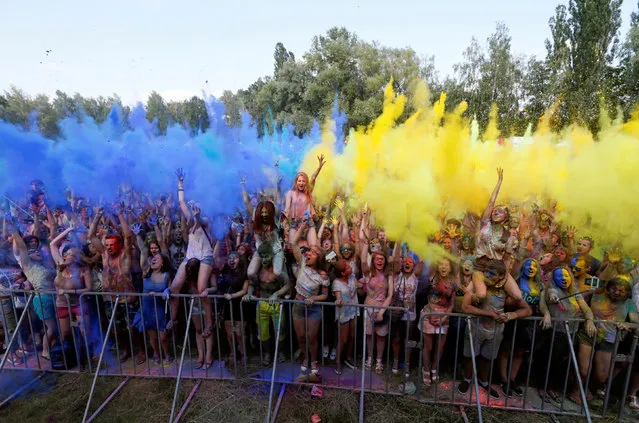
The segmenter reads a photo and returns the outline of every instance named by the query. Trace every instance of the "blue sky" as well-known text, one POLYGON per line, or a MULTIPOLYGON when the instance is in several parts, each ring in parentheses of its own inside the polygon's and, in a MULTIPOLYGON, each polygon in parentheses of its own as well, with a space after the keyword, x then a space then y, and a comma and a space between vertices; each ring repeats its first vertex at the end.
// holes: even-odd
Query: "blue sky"
MULTIPOLYGON (((272 73, 274 45, 280 41, 299 58, 309 48, 312 37, 334 26, 345 26, 363 39, 394 47, 411 47, 420 54, 435 55, 435 64, 441 76, 452 72, 452 65, 460 60, 473 35, 482 42, 493 32, 497 21, 504 21, 511 30, 513 51, 519 54, 544 56, 544 40, 549 34, 548 21, 559 1, 539 0, 451 0, 443 1, 421 0, 366 1, 360 0, 200 1, 193 0, 165 1, 137 0, 100 2, 67 0, 0 0, 0 91, 13 84, 30 94, 42 93, 51 94, 57 89, 71 93, 78 92, 86 96, 109 95, 117 92, 128 105, 143 99, 154 89, 168 98, 179 99, 206 91, 218 96, 224 89, 236 90, 247 86, 261 76, 272 73)), ((630 13, 637 8, 636 0, 625 0, 622 12, 622 35, 627 30, 630 13)))

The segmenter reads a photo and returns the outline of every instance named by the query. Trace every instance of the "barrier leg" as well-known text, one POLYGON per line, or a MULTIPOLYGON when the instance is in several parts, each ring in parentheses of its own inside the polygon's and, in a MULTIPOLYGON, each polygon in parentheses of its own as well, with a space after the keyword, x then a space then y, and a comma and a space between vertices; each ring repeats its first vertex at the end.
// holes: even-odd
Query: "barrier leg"
MULTIPOLYGON (((107 341, 108 343, 108 336, 105 336, 97 365, 89 395, 85 409, 84 415, 81 423, 86 423, 89 410, 92 399, 94 392, 97 379, 100 373, 101 364, 104 357, 107 341)), ((113 304, 113 312, 106 333, 109 333, 113 326, 115 320, 116 312, 120 297, 118 296, 113 304)))
POLYGON ((171 413, 169 423, 173 423, 174 419, 176 405, 182 373, 187 343, 189 338, 189 333, 194 301, 192 297, 190 303, 187 324, 186 323, 185 337, 182 350, 181 357, 178 369, 178 373, 176 381, 176 385, 173 399, 172 404, 171 413))
POLYGON ((366 326, 368 317, 366 308, 363 308, 364 312, 364 316, 363 337, 363 345, 361 379, 360 398, 359 419, 359 423, 364 423, 364 404, 365 382, 365 374, 366 372, 364 362, 366 358, 366 349, 367 345, 366 338, 366 326))
POLYGON ((566 334, 570 348, 570 351, 575 372, 576 372, 577 383, 578 383, 582 405, 584 410, 586 421, 590 423, 592 422, 587 402, 584 386, 583 386, 580 373, 576 355, 575 353, 569 326, 568 322, 564 322, 566 331, 566 334))
POLYGON ((634 359, 636 359, 635 354, 637 347, 637 343, 639 339, 636 335, 634 335, 632 344, 630 352, 630 358, 627 360, 628 366, 627 372, 624 384, 624 389, 622 394, 621 399, 618 415, 618 420, 620 420, 623 414, 626 397, 628 394, 629 385, 631 377, 633 371, 632 370, 634 359))
POLYGON ((283 307, 281 303, 277 303, 279 304, 279 311, 278 324, 276 330, 276 334, 274 354, 272 358, 273 360, 273 368, 271 374, 271 380, 269 397, 268 408, 266 423, 271 423, 272 404, 274 391, 276 369, 278 361, 279 345, 280 332, 281 328, 283 307))
POLYGON ((15 341, 19 335, 20 330, 23 320, 28 313, 28 309, 30 306, 33 299, 33 294, 31 294, 25 306, 25 310, 20 317, 16 325, 16 329, 13 334, 10 340, 8 345, 6 347, 6 352, 1 361, 0 362, 0 371, 1 373, 7 361, 9 356, 12 355, 11 349, 15 341))
MULTIPOLYGON (((473 383, 475 391, 476 397, 476 404, 478 412, 478 419, 479 423, 483 423, 483 419, 482 415, 480 397, 478 380, 477 367, 475 358, 475 354, 473 340, 471 320, 471 317, 467 317, 467 322, 469 337, 469 341, 471 352, 471 356, 473 372, 473 383)), ((470 392, 472 398, 472 388, 470 392)))
POLYGON ((173 423, 178 423, 179 421, 186 411, 187 408, 193 398, 197 392, 201 384, 201 380, 199 379, 194 386, 188 396, 177 415, 173 423))
POLYGON ((108 404, 120 391, 126 384, 130 379, 129 377, 126 377, 116 388, 89 418, 88 418, 86 423, 90 423, 96 419, 99 414, 108 404))
MULTIPOLYGON (((603 407, 602 414, 605 418, 607 410, 612 386, 612 381, 614 377, 614 371, 618 349, 620 337, 619 329, 617 327, 616 332, 616 340, 614 346, 614 350, 611 358, 611 362, 609 370, 608 381, 604 401, 603 407)), ((593 347, 594 350, 594 344, 593 347)))

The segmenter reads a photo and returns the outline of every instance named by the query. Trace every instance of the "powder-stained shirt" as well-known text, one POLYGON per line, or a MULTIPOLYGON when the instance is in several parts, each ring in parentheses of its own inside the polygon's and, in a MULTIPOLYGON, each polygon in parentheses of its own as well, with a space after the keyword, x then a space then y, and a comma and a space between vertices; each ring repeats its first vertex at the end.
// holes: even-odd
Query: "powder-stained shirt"
MULTIPOLYGON (((615 302, 609 300, 605 292, 593 296, 591 300, 591 309, 594 315, 595 319, 612 321, 622 323, 626 321, 629 313, 637 313, 637 307, 631 299, 615 302)), ((612 323, 603 323, 598 326, 597 339, 598 343, 604 341, 614 343, 616 339, 616 326, 612 323)))

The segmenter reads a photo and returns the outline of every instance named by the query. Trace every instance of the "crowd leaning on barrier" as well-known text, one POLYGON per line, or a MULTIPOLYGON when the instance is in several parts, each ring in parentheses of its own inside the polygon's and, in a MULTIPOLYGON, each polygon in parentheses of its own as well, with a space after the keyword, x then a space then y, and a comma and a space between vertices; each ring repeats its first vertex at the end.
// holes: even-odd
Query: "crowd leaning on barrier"
POLYGON ((594 240, 588 236, 576 237, 576 228, 555 223, 553 210, 527 204, 504 206, 496 203, 503 177, 503 171, 482 216, 469 212, 457 218, 442 217, 442 228, 430 241, 441 258, 424 261, 402 239, 390 240, 369 208, 349 209, 343 196, 337 195, 328 207, 317 205, 311 190, 325 162, 322 156, 312 177, 300 172, 289 192, 248 193, 241 184, 238 194, 245 198, 246 212, 229 217, 224 237, 215 237, 209 219, 185 194, 185 172, 177 170, 177 195, 156 199, 127 190, 112 208, 70 195, 68 206, 49 208, 43 184, 33 181, 26 216, 3 215, 0 249, 0 323, 4 332, 0 371, 87 372, 97 380, 100 376, 157 377, 215 379, 249 378, 270 383, 307 384, 410 396, 424 402, 526 410, 585 416, 638 412, 639 366, 636 362, 639 316, 639 273, 636 263, 616 245, 606 248, 602 261, 593 256, 594 240))

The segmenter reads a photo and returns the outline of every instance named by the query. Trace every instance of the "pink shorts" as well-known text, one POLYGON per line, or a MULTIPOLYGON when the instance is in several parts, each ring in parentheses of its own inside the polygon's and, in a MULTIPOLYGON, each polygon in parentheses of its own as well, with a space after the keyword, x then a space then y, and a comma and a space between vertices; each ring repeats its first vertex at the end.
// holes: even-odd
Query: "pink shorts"
MULTIPOLYGON (((59 319, 66 319, 70 317, 69 308, 68 306, 57 306, 57 315, 59 319)), ((86 312, 82 312, 81 307, 80 305, 74 305, 76 306, 71 306, 71 311, 74 315, 75 317, 79 319, 82 314, 86 314, 86 312)))

